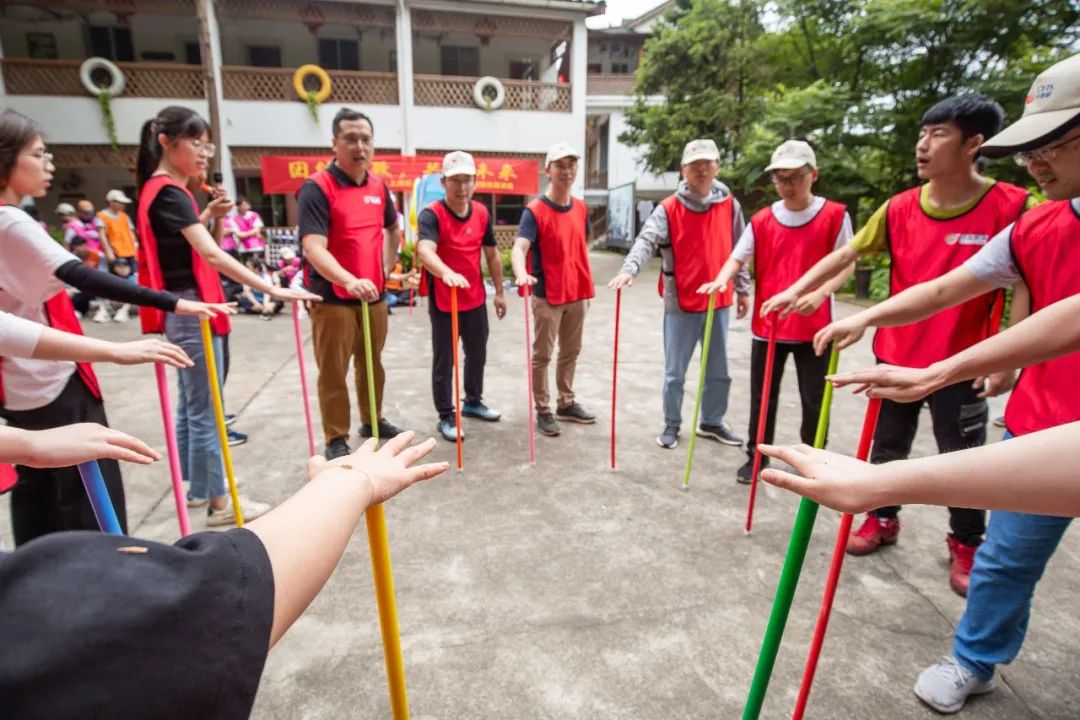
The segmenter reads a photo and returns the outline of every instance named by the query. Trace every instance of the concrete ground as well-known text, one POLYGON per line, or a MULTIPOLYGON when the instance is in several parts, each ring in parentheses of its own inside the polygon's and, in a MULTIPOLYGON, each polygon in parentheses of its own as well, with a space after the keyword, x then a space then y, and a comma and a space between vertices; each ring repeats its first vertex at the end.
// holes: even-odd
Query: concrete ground
MULTIPOLYGON (((689 493, 680 487, 687 442, 674 451, 660 450, 661 316, 653 266, 625 296, 620 353, 618 473, 607 470, 614 296, 602 287, 591 309, 575 385, 581 401, 600 416, 596 426, 569 426, 558 439, 537 438, 537 466, 528 466, 525 370, 521 301, 512 296, 509 317, 492 323, 485 399, 505 415, 495 426, 466 420, 465 469, 412 489, 386 506, 411 711, 413 718, 735 718, 741 714, 788 540, 797 498, 766 486, 759 497, 752 537, 742 534, 747 488, 733 482, 743 451, 701 440, 689 493)), ((847 559, 807 716, 812 718, 931 718, 911 691, 917 672, 950 651, 950 637, 965 605, 947 587, 946 510, 912 506, 903 512, 904 529, 899 545, 870 557, 847 559)), ((324 591, 268 658, 254 718, 382 718, 390 716, 365 532, 361 529, 324 591)), ((302 483, 306 443, 291 322, 283 315, 268 324, 248 316, 236 320, 227 400, 252 441, 232 453, 245 494, 280 503, 302 483)), ((972 701, 962 716, 971 720, 1078 717, 1080 632, 1075 605, 1080 591, 1080 539, 1073 535, 1059 548, 1036 598, 1028 639, 1019 660, 1002 671, 998 691, 972 701)), ((389 375, 385 415, 396 424, 430 434, 435 427, 430 392, 429 324, 424 311, 395 311, 384 361, 389 375)), ((821 512, 762 717, 788 718, 796 694, 838 523, 836 512, 821 512)), ((138 435, 165 451, 151 368, 99 366, 112 426, 138 435)), ((170 542, 178 536, 165 462, 150 468, 125 468, 131 526, 137 536, 170 542)), ((744 319, 732 323, 729 354, 733 381, 728 419, 744 434, 748 415, 749 329, 744 319)), ((865 401, 840 391, 836 393, 831 448, 854 453, 865 401)), ((798 401, 791 365, 784 378, 778 441, 797 441, 798 401)), ((88 333, 113 339, 135 338, 135 321, 123 326, 86 324, 88 333)), ((845 354, 840 366, 851 369, 872 363, 868 340, 845 354)), ((594 254, 594 276, 604 282, 619 268, 619 256, 594 254)), ((914 454, 934 453, 928 418, 924 415, 914 454)), ((696 360, 687 379, 685 425, 689 427, 698 370, 696 360)), ((435 456, 452 461, 455 448, 441 440, 435 456)), ((309 343, 306 347, 310 385, 316 376, 309 343)))

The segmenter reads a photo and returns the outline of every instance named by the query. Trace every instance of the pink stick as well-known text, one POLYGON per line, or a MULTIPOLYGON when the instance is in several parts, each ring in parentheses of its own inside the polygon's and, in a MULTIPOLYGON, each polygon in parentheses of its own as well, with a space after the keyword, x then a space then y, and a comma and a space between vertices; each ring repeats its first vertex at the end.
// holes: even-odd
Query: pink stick
POLYGON ((532 339, 529 320, 529 306, 531 290, 527 284, 524 288, 524 307, 525 337, 527 364, 528 415, 530 464, 535 465, 536 461, 533 400, 532 357, 532 339))
POLYGON ((306 373, 302 335, 299 314, 299 301, 293 301, 292 306, 292 313, 301 387, 310 457, 316 455, 316 449, 311 418, 309 397, 306 377, 306 373))
POLYGON ((155 372, 162 416, 174 497, 181 536, 186 536, 190 533, 190 529, 177 442, 172 416, 171 405, 164 365, 155 362, 155 372))

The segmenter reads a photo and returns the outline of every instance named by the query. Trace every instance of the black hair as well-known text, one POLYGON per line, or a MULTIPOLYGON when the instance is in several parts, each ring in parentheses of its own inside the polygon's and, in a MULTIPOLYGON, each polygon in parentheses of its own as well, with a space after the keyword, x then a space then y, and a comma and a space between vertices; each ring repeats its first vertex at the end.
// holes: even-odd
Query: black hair
POLYGON ((247 197, 243 195, 239 195, 236 199, 235 204, 238 206, 243 203, 251 204, 247 197))
POLYGON ((0 190, 6 189, 12 172, 17 164, 19 154, 37 137, 43 134, 41 126, 34 120, 14 110, 6 109, 0 112, 0 190))
POLYGON ((920 125, 924 126, 952 122, 960 129, 964 140, 979 134, 983 135, 983 141, 988 140, 1000 131, 1004 117, 1004 111, 1000 104, 976 92, 971 92, 944 99, 933 106, 923 115, 920 125))
POLYGON ((158 134, 163 134, 170 140, 185 138, 199 138, 204 134, 209 135, 211 130, 209 123, 195 111, 181 106, 169 106, 160 111, 156 117, 144 123, 141 130, 136 170, 136 186, 140 189, 156 170, 161 160, 162 150, 157 138, 158 134))
POLYGON ((337 137, 340 131, 340 126, 343 121, 352 121, 363 120, 368 123, 374 134, 374 128, 373 123, 370 117, 363 113, 349 108, 343 108, 335 114, 332 123, 332 133, 334 137, 337 137))
POLYGON ((69 243, 69 248, 73 248, 82 245, 86 245, 87 242, 85 238, 78 236, 74 236, 69 243))

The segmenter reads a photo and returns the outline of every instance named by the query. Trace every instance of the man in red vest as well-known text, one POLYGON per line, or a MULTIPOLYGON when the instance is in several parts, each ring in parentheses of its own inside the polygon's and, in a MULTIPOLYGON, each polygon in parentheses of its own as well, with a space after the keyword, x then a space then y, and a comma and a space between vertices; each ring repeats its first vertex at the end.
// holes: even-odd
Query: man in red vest
MULTIPOLYGON (((772 322, 777 322, 775 359, 770 388, 768 412, 764 436, 766 444, 772 444, 784 365, 789 354, 794 357, 802 409, 800 435, 804 444, 813 444, 824 391, 828 357, 814 353, 812 341, 815 334, 832 320, 832 293, 844 284, 855 268, 853 264, 814 292, 803 295, 795 313, 780 319, 762 316, 760 310, 765 299, 786 288, 830 252, 845 246, 853 234, 850 216, 842 204, 813 195, 813 184, 819 179, 815 153, 807 142, 790 139, 775 149, 767 170, 781 199, 754 215, 716 279, 699 289, 700 293, 722 292, 737 273, 752 261, 756 282, 754 314, 752 318, 751 399, 747 449, 748 459, 737 471, 736 481, 746 484, 751 483, 768 344, 772 322)), ((768 457, 762 457, 762 467, 768 466, 768 457)))
MULTIPOLYGON (((761 312, 781 311, 782 315, 860 256, 887 250, 891 257, 890 296, 954 271, 1004 228, 1011 224, 1033 202, 1025 189, 980 175, 977 160, 981 144, 999 130, 1004 113, 1000 106, 975 92, 942 100, 924 114, 915 150, 917 173, 928 183, 896 195, 884 203, 846 246, 830 254, 796 282, 767 301, 761 312)), ((1000 293, 986 286, 982 293, 961 305, 917 323, 880 329, 874 337, 874 354, 880 362, 925 368, 992 335, 998 320, 993 309, 1000 293)), ((947 452, 985 444, 988 410, 985 398, 1006 391, 1012 384, 1012 373, 1001 373, 976 386, 964 381, 939 390, 927 399, 939 452, 947 452)), ((922 402, 902 403, 887 401, 882 406, 870 460, 876 464, 908 457, 916 433, 922 402)), ((949 507, 950 531, 946 540, 951 559, 950 585, 958 595, 966 595, 971 564, 986 527, 984 510, 949 507)), ((847 553, 864 556, 897 541, 900 528, 897 506, 875 509, 848 539, 847 553)), ((822 354, 839 329, 876 317, 876 308, 867 315, 834 323, 815 338, 815 349, 822 354)), ((1022 302, 1014 304, 1014 320, 1027 314, 1022 302)))
POLYGON ((506 313, 501 260, 496 245, 492 221, 487 207, 473 199, 476 186, 476 166, 472 155, 462 151, 454 151, 444 156, 441 182, 446 191, 445 199, 434 202, 419 213, 417 255, 426 270, 422 291, 431 296, 429 304, 433 351, 432 392, 439 418, 437 429, 446 440, 454 442, 457 436, 453 399, 453 345, 451 311, 451 288, 456 288, 459 332, 464 350, 464 400, 462 415, 492 422, 500 420, 501 414, 482 402, 486 349, 489 332, 486 304, 486 289, 481 275, 480 258, 484 255, 495 289, 494 304, 497 318, 502 319, 506 313))
MULTIPOLYGON (((626 288, 659 248, 662 271, 659 284, 665 312, 663 321, 665 366, 663 397, 664 429, 656 440, 662 448, 676 448, 681 425, 685 375, 695 348, 704 338, 706 313, 710 298, 697 292, 700 287, 715 278, 733 249, 733 239, 740 236, 746 224, 740 205, 726 185, 716 180, 720 156, 714 140, 700 138, 685 145, 681 163, 682 180, 676 192, 662 201, 645 223, 619 273, 607 285, 614 289, 626 288)), ((749 306, 749 275, 743 270, 736 279, 734 294, 730 287, 715 296, 713 325, 698 434, 737 447, 744 441, 725 422, 731 379, 728 370, 726 346, 730 307, 737 293, 737 319, 745 316, 749 306)))
POLYGON ((572 386, 577 358, 580 352, 588 301, 595 293, 588 253, 588 212, 584 200, 571 196, 571 188, 577 176, 579 153, 566 143, 557 143, 549 149, 544 164, 550 184, 544 194, 531 202, 523 211, 512 253, 512 261, 517 285, 521 288, 528 286, 532 288, 535 331, 532 368, 537 428, 546 436, 560 435, 559 421, 592 424, 596 418, 576 401, 572 386), (556 369, 557 405, 555 413, 551 411, 547 372, 557 339, 560 346, 556 369))
POLYGON ((384 288, 385 279, 394 263, 400 240, 397 215, 388 185, 368 170, 374 151, 373 125, 365 114, 343 107, 332 121, 334 161, 305 181, 298 194, 299 235, 303 244, 306 287, 323 298, 311 308, 314 353, 319 371, 318 389, 327 460, 350 454, 348 442, 351 412, 346 381, 350 360, 355 364, 357 398, 362 422, 360 437, 373 436, 367 382, 374 382, 379 437, 387 440, 401 431, 382 417, 382 401, 385 378, 380 356, 386 340, 388 315, 384 288), (374 378, 367 378, 361 304, 369 303, 374 378))

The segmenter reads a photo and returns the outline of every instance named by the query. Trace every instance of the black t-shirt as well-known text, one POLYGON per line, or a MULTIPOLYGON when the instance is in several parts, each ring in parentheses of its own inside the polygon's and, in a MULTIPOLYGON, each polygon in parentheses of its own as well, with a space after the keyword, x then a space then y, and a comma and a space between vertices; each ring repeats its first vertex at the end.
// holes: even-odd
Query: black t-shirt
POLYGON ((89 532, 68 532, 46 535, 0 557, 0 692, 5 720, 29 719, 142 718, 189 720, 193 718, 240 719, 250 715, 268 650, 273 616, 274 582, 269 558, 259 538, 248 530, 236 529, 224 533, 195 533, 172 545, 89 532), (124 547, 145 548, 146 552, 120 552, 124 547))
MULTIPOLYGON (((308 179, 302 185, 297 196, 298 226, 298 235, 301 240, 308 235, 316 235, 329 236, 330 216, 329 201, 322 189, 312 180, 308 179)), ((340 298, 332 291, 332 283, 320 276, 313 266, 305 260, 308 271, 308 289, 322 297, 324 302, 359 306, 362 302, 353 298, 340 298)), ((384 182, 384 201, 383 228, 389 228, 397 226, 397 211, 388 185, 384 182)), ((336 162, 332 162, 327 168, 333 179, 341 186, 361 187, 366 185, 370 176, 366 173, 363 182, 357 183, 337 166, 336 162)), ((380 295, 380 302, 385 294, 380 295)))
POLYGON ((200 223, 196 210, 187 194, 180 188, 173 186, 164 186, 149 207, 150 225, 157 243, 158 257, 162 272, 165 289, 175 292, 196 288, 192 260, 192 247, 181 233, 183 229, 200 223))
MULTIPOLYGON (((532 211, 527 206, 523 211, 519 224, 517 236, 529 240, 531 245, 529 273, 538 279, 532 290, 532 294, 542 298, 546 298, 546 287, 541 260, 541 242, 535 217, 532 211)), ((580 202, 572 198, 569 205, 560 205, 555 203, 546 196, 541 196, 539 200, 557 212, 564 213, 570 212, 575 202, 580 202)), ((590 229, 586 218, 585 237, 588 238, 590 234, 590 229)))

